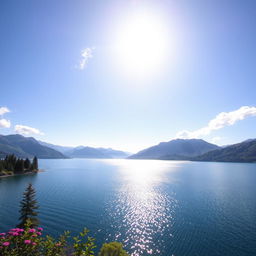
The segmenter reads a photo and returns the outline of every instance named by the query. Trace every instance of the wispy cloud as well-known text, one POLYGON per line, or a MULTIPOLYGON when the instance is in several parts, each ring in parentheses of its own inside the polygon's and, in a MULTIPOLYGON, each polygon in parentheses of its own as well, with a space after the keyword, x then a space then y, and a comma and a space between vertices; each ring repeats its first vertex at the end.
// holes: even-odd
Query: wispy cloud
POLYGON ((81 52, 81 58, 78 68, 81 70, 83 70, 86 66, 89 60, 89 59, 93 57, 93 52, 95 48, 96 47, 91 47, 90 49, 89 47, 84 49, 81 52))
POLYGON ((238 121, 239 121, 251 116, 256 116, 256 107, 242 106, 242 107, 234 111, 228 112, 222 112, 215 117, 215 118, 209 121, 208 125, 204 127, 194 131, 189 131, 185 130, 181 131, 176 134, 176 138, 185 138, 183 139, 198 138, 203 137, 210 134, 213 131, 218 130, 227 126, 229 126, 233 125, 238 121))
POLYGON ((44 133, 43 133, 39 130, 35 128, 27 126, 21 125, 16 125, 15 128, 15 132, 16 132, 23 135, 28 135, 32 134, 37 135, 44 135, 44 133))
MULTIPOLYGON (((9 120, 5 119, 0 119, 0 128, 9 128, 11 126, 11 122, 9 120)), ((0 107, 0 116, 1 116, 11 111, 6 107, 0 107)))
POLYGON ((0 115, 3 115, 11 111, 6 107, 0 107, 0 115))

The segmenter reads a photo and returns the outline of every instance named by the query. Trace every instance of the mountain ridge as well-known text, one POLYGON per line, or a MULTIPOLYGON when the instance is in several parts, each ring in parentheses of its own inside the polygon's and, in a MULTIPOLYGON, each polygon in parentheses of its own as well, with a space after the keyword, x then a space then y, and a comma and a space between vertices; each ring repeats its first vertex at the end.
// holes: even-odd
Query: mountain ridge
POLYGON ((112 149, 113 148, 104 148, 102 147, 96 148, 88 146, 84 146, 70 147, 56 145, 49 143, 41 141, 38 142, 42 144, 43 145, 45 145, 58 151, 69 157, 74 158, 108 158, 106 159, 113 158, 125 158, 131 154, 129 153, 124 151, 112 149))
POLYGON ((245 141, 228 146, 224 148, 219 149, 203 154, 192 159, 194 161, 206 161, 227 162, 256 162, 256 139, 250 139, 245 141))
POLYGON ((41 145, 37 140, 32 137, 27 137, 17 134, 14 134, 10 135, 0 135, 0 147, 1 157, 8 154, 13 154, 17 156, 17 157, 26 158, 30 158, 34 156, 38 156, 37 157, 42 159, 61 158, 67 158, 66 156, 59 152, 51 148, 41 145))
POLYGON ((166 142, 161 142, 157 145, 144 149, 133 155, 127 158, 132 159, 154 159, 175 160, 188 160, 194 157, 202 154, 219 148, 219 146, 209 143, 201 139, 176 139, 166 142))
POLYGON ((117 158, 140 159, 178 160, 204 161, 241 162, 256 162, 256 139, 248 139, 242 142, 222 147, 209 143, 201 139, 177 139, 166 142, 161 142, 158 144, 140 151, 135 154, 131 155, 127 152, 110 148, 95 148, 87 146, 69 147, 59 146, 41 141, 37 141, 34 137, 27 137, 17 134, 13 134, 11 135, 0 135, 0 158, 2 158, 9 154, 14 154, 18 157, 25 158, 29 158, 36 156, 39 158, 80 158, 93 158, 106 159, 117 158))

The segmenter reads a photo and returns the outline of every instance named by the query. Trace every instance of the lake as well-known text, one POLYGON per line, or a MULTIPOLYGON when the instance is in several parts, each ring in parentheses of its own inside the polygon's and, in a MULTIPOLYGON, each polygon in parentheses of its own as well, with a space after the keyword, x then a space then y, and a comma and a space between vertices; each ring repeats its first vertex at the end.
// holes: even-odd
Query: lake
POLYGON ((234 163, 212 163, 180 161, 130 160, 116 160, 66 159, 64 160, 40 160, 39 166, 46 171, 37 174, 12 177, 0 179, 0 231, 4 231, 15 226, 18 222, 19 203, 23 192, 29 182, 33 184, 37 192, 37 199, 40 205, 40 220, 45 232, 55 236, 68 229, 75 234, 87 227, 96 238, 98 244, 108 241, 116 240, 122 242, 129 253, 134 256, 143 255, 174 256, 235 256, 256 255, 256 164, 234 163))

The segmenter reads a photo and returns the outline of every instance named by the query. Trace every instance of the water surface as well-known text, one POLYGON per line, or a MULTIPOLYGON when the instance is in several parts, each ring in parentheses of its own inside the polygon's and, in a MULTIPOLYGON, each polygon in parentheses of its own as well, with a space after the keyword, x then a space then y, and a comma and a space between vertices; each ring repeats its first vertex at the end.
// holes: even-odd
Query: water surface
POLYGON ((64 160, 40 160, 40 167, 46 171, 35 175, 27 175, 0 179, 0 231, 4 231, 16 225, 18 221, 19 202, 25 188, 30 181, 37 190, 37 198, 40 205, 40 221, 46 232, 55 236, 66 230, 76 233, 87 227, 96 238, 98 244, 108 241, 116 240, 122 242, 127 250, 134 256, 140 255, 179 256, 219 256, 251 256, 256 254, 256 164, 224 163, 210 163, 171 161, 137 160, 102 160, 66 159, 64 160))

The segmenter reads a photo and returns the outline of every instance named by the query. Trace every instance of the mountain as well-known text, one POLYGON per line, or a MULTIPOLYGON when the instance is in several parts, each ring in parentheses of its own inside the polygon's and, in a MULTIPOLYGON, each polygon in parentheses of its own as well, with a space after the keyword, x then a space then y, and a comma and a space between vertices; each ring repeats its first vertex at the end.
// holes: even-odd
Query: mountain
POLYGON ((0 135, 0 152, 1 152, 0 156, 2 157, 5 155, 10 154, 14 154, 18 157, 26 158, 26 157, 30 158, 34 156, 36 156, 39 158, 66 158, 66 156, 59 152, 51 148, 41 145, 38 141, 31 137, 25 137, 21 135, 15 134, 13 135, 0 135))
POLYGON ((38 142, 42 145, 53 149, 60 152, 65 155, 66 153, 67 152, 68 152, 74 149, 74 147, 62 146, 57 145, 49 143, 48 143, 38 140, 38 142))
POLYGON ((247 142, 256 141, 256 139, 248 139, 242 142, 247 142))
POLYGON ((107 155, 111 158, 126 158, 130 155, 132 154, 127 152, 126 152, 118 150, 117 150, 110 148, 96 148, 100 151, 106 155, 107 155))
POLYGON ((157 145, 143 150, 129 157, 131 159, 153 159, 184 160, 188 160, 191 158, 219 148, 217 145, 211 144, 203 140, 199 139, 176 139, 168 142, 162 142, 157 145))
POLYGON ((251 139, 240 143, 228 146, 224 148, 212 151, 202 155, 194 158, 193 160, 200 161, 207 161, 228 162, 256 162, 256 139, 251 139))
POLYGON ((77 147, 79 148, 75 148, 69 152, 67 152, 67 155, 73 158, 110 158, 107 155, 95 148, 91 147, 77 147))
POLYGON ((54 149, 62 153, 67 156, 74 158, 127 158, 130 154, 127 152, 111 149, 113 148, 97 148, 81 146, 75 147, 70 147, 60 146, 48 143, 41 141, 39 141, 40 144, 54 149))
POLYGON ((85 147, 79 146, 70 151, 67 151, 66 154, 67 155, 70 157, 75 158, 109 158, 125 158, 130 155, 129 154, 125 152, 108 148, 101 148, 85 147))

